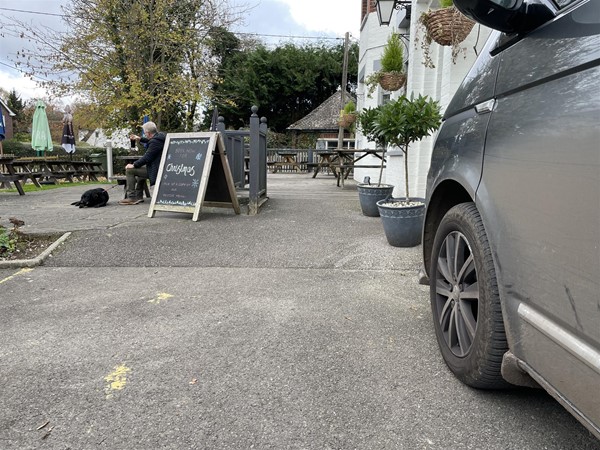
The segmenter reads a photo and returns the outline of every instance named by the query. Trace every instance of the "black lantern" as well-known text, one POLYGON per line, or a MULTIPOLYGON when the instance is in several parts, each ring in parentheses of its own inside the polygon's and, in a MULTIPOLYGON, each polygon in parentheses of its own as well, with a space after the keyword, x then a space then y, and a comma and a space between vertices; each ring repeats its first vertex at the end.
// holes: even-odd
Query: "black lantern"
POLYGON ((378 0, 376 4, 377 14, 378 20, 380 25, 389 25, 392 17, 393 12, 396 7, 396 0, 378 0))
POLYGON ((378 19, 380 25, 388 25, 390 24, 394 9, 398 10, 402 8, 406 8, 408 12, 410 9, 411 0, 376 0, 376 7, 378 19))

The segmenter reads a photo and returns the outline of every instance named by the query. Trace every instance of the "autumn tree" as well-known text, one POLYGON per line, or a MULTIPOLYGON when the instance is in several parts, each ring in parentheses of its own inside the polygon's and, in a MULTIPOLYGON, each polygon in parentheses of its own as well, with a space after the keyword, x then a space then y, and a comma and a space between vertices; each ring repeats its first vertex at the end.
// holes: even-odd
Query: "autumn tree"
POLYGON ((69 31, 35 30, 15 20, 1 24, 6 32, 13 32, 35 43, 35 50, 19 52, 17 63, 30 74, 46 78, 45 86, 56 96, 81 95, 88 103, 87 109, 98 125, 108 128, 130 127, 137 130, 144 115, 149 115, 160 126, 165 123, 171 131, 178 129, 191 130, 197 117, 198 104, 206 99, 215 73, 215 60, 206 49, 207 33, 216 26, 227 27, 237 18, 227 5, 227 0, 71 0, 63 9, 69 31))
MULTIPOLYGON (((343 44, 331 46, 320 44, 297 46, 289 43, 273 49, 260 45, 250 49, 242 48, 240 41, 221 33, 221 40, 212 40, 213 52, 219 56, 220 63, 218 82, 214 87, 212 100, 206 112, 208 117, 213 107, 217 106, 220 114, 225 117, 227 124, 236 128, 247 125, 252 104, 259 106, 259 115, 267 117, 270 128, 280 132, 313 110, 338 90, 342 82, 343 44)), ((356 90, 358 67, 358 45, 352 44, 350 50, 347 90, 356 90)))

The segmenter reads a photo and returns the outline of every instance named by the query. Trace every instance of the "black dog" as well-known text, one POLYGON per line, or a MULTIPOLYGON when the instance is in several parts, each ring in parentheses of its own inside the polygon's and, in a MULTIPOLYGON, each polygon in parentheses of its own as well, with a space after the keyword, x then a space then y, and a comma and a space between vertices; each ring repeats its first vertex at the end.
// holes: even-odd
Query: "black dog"
POLYGON ((105 189, 101 188, 96 188, 85 191, 82 195, 80 200, 76 202, 71 203, 72 205, 79 206, 79 208, 88 207, 94 207, 96 208, 106 206, 109 199, 109 194, 105 189))

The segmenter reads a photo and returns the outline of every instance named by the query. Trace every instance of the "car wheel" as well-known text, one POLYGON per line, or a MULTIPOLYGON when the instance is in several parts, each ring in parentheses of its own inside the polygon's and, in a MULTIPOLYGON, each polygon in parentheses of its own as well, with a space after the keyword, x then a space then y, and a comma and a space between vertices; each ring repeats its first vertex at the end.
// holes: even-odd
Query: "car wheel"
POLYGON ((450 209, 441 222, 436 234, 432 251, 430 295, 436 337, 445 362, 454 374, 466 384, 478 388, 502 388, 510 385, 500 376, 503 354, 508 350, 491 250, 481 218, 474 203, 462 203, 450 209))

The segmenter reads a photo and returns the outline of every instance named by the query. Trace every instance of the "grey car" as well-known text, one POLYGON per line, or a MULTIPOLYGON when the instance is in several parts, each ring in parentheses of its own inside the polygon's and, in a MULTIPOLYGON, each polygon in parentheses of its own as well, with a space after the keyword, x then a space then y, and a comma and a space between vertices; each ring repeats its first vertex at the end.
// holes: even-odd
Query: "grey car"
POLYGON ((434 326, 441 353, 447 365, 461 381, 476 388, 500 388, 511 385, 542 386, 600 439, 600 0, 454 0, 455 6, 466 15, 495 30, 447 108, 433 151, 427 186, 427 208, 423 231, 424 274, 421 281, 429 284, 434 326))

